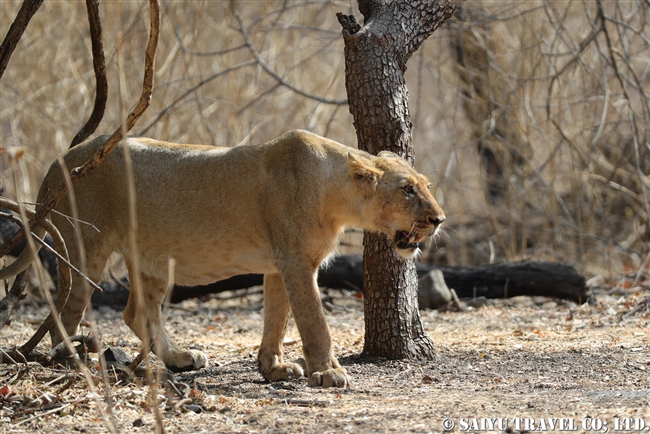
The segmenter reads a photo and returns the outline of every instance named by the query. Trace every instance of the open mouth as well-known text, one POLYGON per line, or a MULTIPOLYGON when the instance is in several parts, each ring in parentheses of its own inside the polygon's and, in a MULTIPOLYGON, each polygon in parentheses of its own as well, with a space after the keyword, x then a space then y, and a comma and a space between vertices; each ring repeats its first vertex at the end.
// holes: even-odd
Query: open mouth
POLYGON ((398 249, 405 250, 414 250, 419 248, 419 243, 424 237, 419 237, 406 231, 397 231, 394 240, 395 245, 398 249))

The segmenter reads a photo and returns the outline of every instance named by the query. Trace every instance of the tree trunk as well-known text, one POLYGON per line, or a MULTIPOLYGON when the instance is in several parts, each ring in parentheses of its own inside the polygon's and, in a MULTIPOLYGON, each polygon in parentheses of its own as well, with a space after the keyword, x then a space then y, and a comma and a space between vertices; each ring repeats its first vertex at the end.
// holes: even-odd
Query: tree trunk
MULTIPOLYGON (((359 148, 374 154, 387 150, 397 153, 413 164, 412 129, 408 105, 408 93, 404 77, 407 61, 425 39, 458 9, 463 0, 440 1, 436 0, 359 0, 359 9, 364 17, 364 25, 357 24, 356 17, 336 14, 343 28, 346 69, 346 88, 357 134, 359 148)), ((372 356, 383 356, 391 359, 432 357, 434 352, 433 343, 424 330, 419 316, 417 302, 417 278, 414 261, 405 261, 394 252, 391 241, 384 235, 365 233, 364 240, 365 343, 363 353, 372 356)))
MULTIPOLYGON (((450 44, 455 57, 459 89, 465 97, 460 100, 470 126, 470 141, 475 143, 483 173, 482 179, 486 202, 490 205, 494 220, 509 226, 509 237, 496 236, 498 245, 509 260, 522 257, 532 242, 524 224, 517 224, 526 220, 527 211, 526 200, 527 181, 526 176, 530 169, 526 165, 533 153, 525 131, 519 118, 523 114, 520 102, 524 97, 522 85, 513 86, 512 76, 506 74, 508 67, 503 62, 498 43, 495 39, 495 23, 482 2, 465 3, 451 21, 450 44)), ((497 227, 492 223, 495 233, 497 227)))

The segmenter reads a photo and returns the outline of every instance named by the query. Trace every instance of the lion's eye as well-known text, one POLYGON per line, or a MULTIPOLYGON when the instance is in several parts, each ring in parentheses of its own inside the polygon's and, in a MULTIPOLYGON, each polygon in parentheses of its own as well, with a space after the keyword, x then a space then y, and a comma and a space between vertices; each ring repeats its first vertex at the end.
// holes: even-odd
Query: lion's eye
POLYGON ((407 186, 403 187, 404 192, 408 195, 412 195, 414 192, 414 190, 412 186, 410 185, 405 185, 407 186))

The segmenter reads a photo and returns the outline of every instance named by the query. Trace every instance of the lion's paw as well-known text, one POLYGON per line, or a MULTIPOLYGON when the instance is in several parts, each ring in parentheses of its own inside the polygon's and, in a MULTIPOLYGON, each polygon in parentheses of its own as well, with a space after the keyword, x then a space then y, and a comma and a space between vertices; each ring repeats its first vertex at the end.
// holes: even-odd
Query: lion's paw
POLYGON ((302 367, 298 364, 294 363, 280 363, 275 365, 267 372, 263 373, 264 377, 268 380, 273 382, 276 381, 290 380, 299 378, 304 376, 304 371, 302 367))
POLYGON ((175 352, 166 357, 164 361, 167 368, 174 372, 181 372, 201 369, 208 366, 208 359, 205 353, 195 350, 187 350, 189 351, 175 352))
POLYGON ((350 379, 345 368, 332 368, 325 371, 312 373, 308 381, 308 386, 313 387, 350 387, 350 379))

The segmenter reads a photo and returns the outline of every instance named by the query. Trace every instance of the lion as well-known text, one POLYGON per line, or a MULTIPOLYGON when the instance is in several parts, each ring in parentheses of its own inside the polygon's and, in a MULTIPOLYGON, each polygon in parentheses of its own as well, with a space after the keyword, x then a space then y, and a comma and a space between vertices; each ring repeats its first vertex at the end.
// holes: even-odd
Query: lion
MULTIPOLYGON (((154 342, 153 351, 173 371, 195 370, 207 366, 208 360, 203 352, 180 348, 164 329, 161 307, 165 297, 170 257, 175 260, 175 283, 185 286, 203 285, 244 273, 264 273, 264 328, 258 358, 260 372, 269 382, 305 376, 304 365, 309 386, 344 387, 351 383, 347 373, 334 356, 330 332, 321 305, 316 277, 319 266, 332 255, 345 228, 350 226, 388 234, 399 254, 409 259, 418 253, 421 239, 434 235, 446 216, 429 191, 429 180, 395 154, 383 151, 378 157, 302 130, 293 130, 265 144, 240 146, 232 148, 170 143, 146 138, 129 138, 121 142, 95 171, 73 185, 86 255, 87 276, 98 283, 109 255, 117 249, 124 257, 132 281, 138 267, 142 292, 132 290, 122 318, 143 343, 154 342), (283 338, 292 312, 302 340, 305 364, 290 363, 283 360, 283 338), (129 214, 127 177, 125 173, 125 146, 132 161, 137 213, 137 251, 129 247, 129 214)), ((67 334, 74 335, 91 297, 79 276, 73 273, 72 291, 60 317, 67 334)), ((67 216, 73 215, 69 199, 63 198, 50 217, 66 242, 72 264, 80 263, 74 227, 67 216)), ((84 164, 109 138, 102 136, 71 148, 63 158, 68 169, 84 164)), ((60 165, 56 161, 48 171, 37 198, 39 202, 63 181, 60 165)), ((0 276, 26 268, 32 258, 25 250, 13 264, 0 272, 0 276)), ((54 346, 63 340, 54 328, 50 333, 54 346)))

